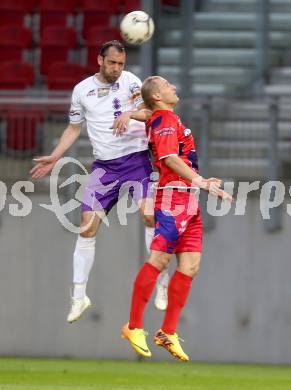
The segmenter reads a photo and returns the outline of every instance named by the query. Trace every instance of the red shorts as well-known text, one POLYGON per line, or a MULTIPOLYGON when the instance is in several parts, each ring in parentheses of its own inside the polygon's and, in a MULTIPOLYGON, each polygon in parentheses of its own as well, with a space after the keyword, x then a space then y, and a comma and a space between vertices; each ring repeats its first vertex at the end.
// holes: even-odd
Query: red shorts
POLYGON ((155 232, 150 249, 169 253, 196 252, 202 252, 202 239, 203 229, 199 206, 196 196, 194 192, 183 192, 183 191, 167 189, 168 190, 157 190, 155 202, 155 232))

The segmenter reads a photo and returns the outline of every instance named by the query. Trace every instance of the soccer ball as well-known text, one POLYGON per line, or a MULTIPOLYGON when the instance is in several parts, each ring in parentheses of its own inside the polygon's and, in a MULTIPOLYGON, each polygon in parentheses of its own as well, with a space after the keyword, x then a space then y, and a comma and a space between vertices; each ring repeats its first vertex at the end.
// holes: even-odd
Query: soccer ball
POLYGON ((121 34, 124 40, 128 43, 135 45, 140 45, 142 44, 151 38, 154 32, 154 24, 152 18, 146 13, 142 11, 133 11, 124 16, 120 24, 121 34))

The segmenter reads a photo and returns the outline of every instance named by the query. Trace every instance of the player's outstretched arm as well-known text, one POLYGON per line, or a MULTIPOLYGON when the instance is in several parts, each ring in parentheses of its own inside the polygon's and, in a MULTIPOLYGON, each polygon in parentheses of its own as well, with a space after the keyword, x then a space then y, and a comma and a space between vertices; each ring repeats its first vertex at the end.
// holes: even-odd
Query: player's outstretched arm
POLYGON ((193 186, 196 186, 208 192, 225 200, 233 201, 232 196, 225 191, 221 189, 222 180, 217 178, 212 178, 206 179, 201 176, 188 166, 182 159, 175 155, 171 155, 164 159, 166 165, 172 170, 180 176, 185 179, 191 181, 193 186))
POLYGON ((82 124, 69 124, 63 133, 56 147, 53 151, 50 156, 43 156, 32 159, 36 164, 29 172, 32 178, 36 180, 41 178, 48 174, 53 168, 56 163, 59 159, 73 144, 80 135, 82 124))
POLYGON ((143 122, 145 122, 149 119, 152 114, 152 111, 148 109, 143 107, 135 111, 132 111, 124 112, 117 118, 115 120, 112 127, 113 129, 113 133, 118 136, 118 135, 122 135, 123 133, 127 131, 129 120, 132 119, 143 122))

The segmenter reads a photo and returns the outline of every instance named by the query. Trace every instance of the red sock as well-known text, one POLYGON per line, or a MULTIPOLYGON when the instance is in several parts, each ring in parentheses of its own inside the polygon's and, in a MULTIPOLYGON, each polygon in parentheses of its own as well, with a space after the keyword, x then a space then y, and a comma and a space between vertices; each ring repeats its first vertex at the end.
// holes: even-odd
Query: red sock
POLYGON ((167 334, 175 334, 177 325, 181 311, 185 304, 189 294, 191 288, 192 280, 193 278, 178 271, 176 271, 173 276, 169 284, 168 291, 168 305, 164 319, 164 321, 161 329, 167 334))
POLYGON ((130 329, 139 328, 143 328, 143 315, 145 307, 151 295, 155 285, 158 276, 161 271, 150 263, 145 263, 139 272, 134 283, 131 306, 129 326, 130 329))

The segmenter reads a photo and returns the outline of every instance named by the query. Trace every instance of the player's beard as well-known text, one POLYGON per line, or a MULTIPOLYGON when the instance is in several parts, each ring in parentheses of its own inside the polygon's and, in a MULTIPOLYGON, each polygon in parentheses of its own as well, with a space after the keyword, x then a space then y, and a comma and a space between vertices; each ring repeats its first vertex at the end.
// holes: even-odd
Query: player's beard
POLYGON ((100 70, 100 71, 103 78, 104 79, 109 83, 111 84, 112 83, 116 82, 116 81, 120 76, 120 74, 113 75, 108 73, 103 69, 100 70))

